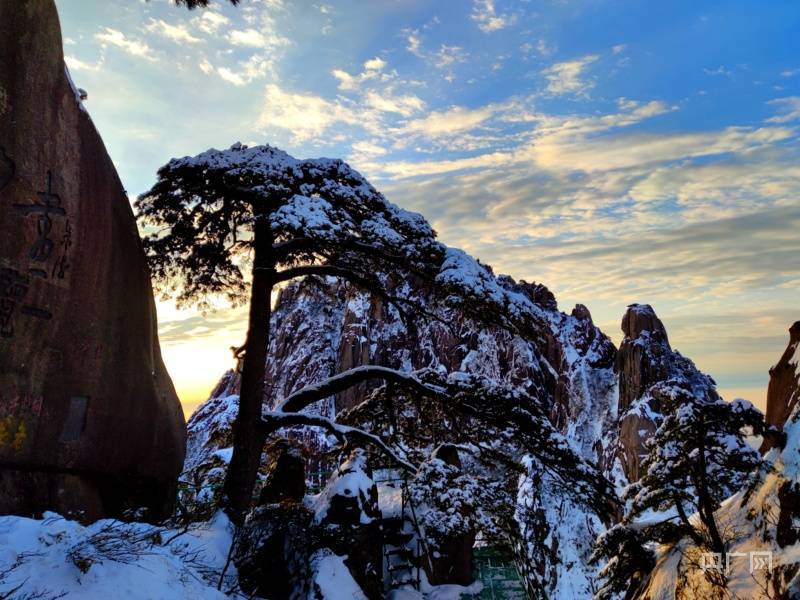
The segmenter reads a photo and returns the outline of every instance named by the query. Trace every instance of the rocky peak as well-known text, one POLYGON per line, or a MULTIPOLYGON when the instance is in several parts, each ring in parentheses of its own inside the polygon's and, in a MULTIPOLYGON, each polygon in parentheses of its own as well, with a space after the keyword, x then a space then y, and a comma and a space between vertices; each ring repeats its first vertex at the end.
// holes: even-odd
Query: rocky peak
MULTIPOLYGON (((481 327, 464 314, 437 306, 430 298, 430 291, 410 277, 393 283, 439 318, 413 317, 404 321, 392 306, 345 283, 330 279, 321 285, 300 281, 288 286, 281 292, 272 315, 273 331, 266 368, 266 393, 270 404, 299 388, 345 370, 367 364, 376 364, 409 371, 423 368, 479 374, 512 384, 549 404, 552 423, 563 432, 569 444, 588 460, 597 460, 603 435, 616 426, 616 380, 614 370, 615 346, 592 322, 588 309, 578 306, 572 315, 558 312, 555 297, 544 285, 497 277, 503 288, 527 295, 541 311, 539 327, 526 339, 494 327, 481 327)), ((576 566, 574 556, 581 557, 577 564, 585 566, 593 534, 579 526, 554 527, 548 538, 553 576, 549 590, 557 595, 558 586, 590 586, 591 567, 576 566)), ((214 457, 226 452, 210 440, 231 440, 230 422, 224 419, 213 421, 203 417, 209 411, 202 406, 190 420, 190 457, 187 461, 186 480, 197 481, 202 489, 214 487, 218 464, 214 457), (223 429, 213 436, 203 432, 209 426, 223 429)), ((364 385, 319 403, 310 409, 330 417, 364 400, 371 387, 364 385)), ((235 405, 239 377, 228 373, 205 407, 224 412, 235 405)), ((547 507, 553 523, 597 521, 580 507, 554 500, 547 507)), ((436 455, 450 465, 459 461, 455 448, 442 447, 436 455)), ((305 448, 316 448, 314 440, 302 441, 305 448)))
POLYGON ((558 310, 558 306, 557 301, 553 293, 543 284, 535 282, 531 283, 521 280, 513 286, 515 289, 524 293, 535 303, 545 309, 554 311, 558 310))
POLYGON ((625 335, 617 354, 616 369, 619 375, 619 406, 620 412, 627 410, 636 399, 640 398, 651 385, 666 378, 670 371, 670 359, 672 352, 665 327, 650 305, 631 304, 622 319, 622 330, 625 335))
POLYGON ((591 314, 589 310, 585 305, 581 304, 576 304, 571 313, 571 315, 580 321, 587 321, 592 324, 592 319, 591 314))
POLYGON ((783 427, 800 398, 800 321, 796 321, 789 329, 790 339, 787 347, 777 364, 770 369, 770 378, 767 395, 767 401, 766 422, 779 428, 783 427))
POLYGON ((619 393, 619 425, 618 438, 610 443, 613 455, 606 467, 610 472, 614 469, 613 464, 617 461, 628 481, 636 481, 640 476, 640 463, 646 452, 645 443, 656 430, 661 414, 661 404, 658 393, 654 391, 657 384, 669 380, 689 381, 693 390, 701 391, 709 397, 716 397, 713 379, 699 372, 693 362, 670 348, 666 329, 652 307, 646 304, 631 304, 622 319, 622 330, 625 335, 616 357, 615 368, 618 377, 619 393))
POLYGON ((650 336, 657 340, 663 340, 669 346, 668 336, 665 327, 651 306, 647 304, 638 304, 634 303, 629 306, 622 320, 622 330, 626 338, 633 340, 639 339, 644 332, 649 332, 650 336))

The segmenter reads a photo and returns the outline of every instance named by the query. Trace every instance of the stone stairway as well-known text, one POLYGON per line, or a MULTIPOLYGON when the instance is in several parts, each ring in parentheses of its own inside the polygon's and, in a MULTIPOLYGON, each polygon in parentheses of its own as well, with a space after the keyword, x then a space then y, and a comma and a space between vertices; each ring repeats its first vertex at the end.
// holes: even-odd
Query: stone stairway
POLYGON ((422 561, 426 555, 426 545, 416 517, 416 510, 410 497, 407 479, 400 477, 380 480, 390 489, 394 489, 400 496, 399 512, 383 516, 384 557, 385 592, 410 586, 416 590, 420 590, 422 561))

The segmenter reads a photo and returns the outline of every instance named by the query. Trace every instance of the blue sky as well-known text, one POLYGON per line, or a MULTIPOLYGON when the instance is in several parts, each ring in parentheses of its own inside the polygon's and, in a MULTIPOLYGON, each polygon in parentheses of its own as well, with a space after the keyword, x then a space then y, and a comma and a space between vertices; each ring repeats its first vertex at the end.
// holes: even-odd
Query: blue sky
MULTIPOLYGON (((77 84, 89 92, 87 106, 132 197, 152 185, 156 169, 170 158, 237 142, 274 144, 297 156, 344 156, 394 202, 427 215, 447 243, 465 248, 502 272, 549 285, 567 312, 577 301, 589 306, 597 323, 618 341, 620 317, 630 302, 651 302, 667 326, 672 343, 716 378, 726 397, 743 396, 763 404, 768 370, 786 345, 788 325, 800 318, 800 148, 797 129, 800 118, 800 5, 793 1, 637 2, 618 0, 452 0, 444 1, 402 0, 305 2, 243 0, 237 10, 218 0, 207 11, 177 9, 164 0, 58 0, 68 65, 77 84)), ((224 309, 207 319, 160 304, 165 357, 187 407, 199 402, 227 363, 227 346, 242 342, 243 313, 224 309)))

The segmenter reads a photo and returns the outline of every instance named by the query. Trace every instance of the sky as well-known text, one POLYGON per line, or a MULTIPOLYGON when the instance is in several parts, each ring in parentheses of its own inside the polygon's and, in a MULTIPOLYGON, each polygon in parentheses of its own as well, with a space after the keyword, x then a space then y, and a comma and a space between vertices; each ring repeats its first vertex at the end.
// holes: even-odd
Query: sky
MULTIPOLYGON (((800 318, 800 8, 796 1, 466 0, 331 0, 325 1, 243 0, 237 9, 217 0, 206 10, 187 11, 162 0, 57 0, 65 42, 65 58, 77 85, 88 91, 87 105, 131 198, 153 185, 157 169, 170 159, 236 143, 275 145, 298 157, 344 157, 394 203, 426 215, 445 243, 462 248, 515 278, 546 283, 567 313, 577 302, 589 306, 596 324, 619 343, 621 317, 630 302, 651 303, 668 329, 671 344, 713 376, 725 398, 744 397, 764 407, 769 370, 787 345, 789 325, 800 318)), ((229 348, 243 343, 247 315, 223 306, 207 316, 162 300, 158 305, 163 355, 187 414, 202 401, 231 361, 229 348)))

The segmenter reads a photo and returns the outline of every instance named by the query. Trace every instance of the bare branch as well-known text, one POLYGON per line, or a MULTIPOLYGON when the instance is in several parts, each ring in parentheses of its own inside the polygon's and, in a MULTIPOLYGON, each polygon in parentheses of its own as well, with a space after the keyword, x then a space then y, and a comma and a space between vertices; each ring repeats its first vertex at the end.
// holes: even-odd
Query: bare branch
POLYGON ((317 265, 306 265, 293 267, 280 271, 276 274, 276 283, 287 281, 297 278, 313 275, 326 275, 346 279, 365 287, 370 287, 375 286, 378 282, 358 274, 348 269, 332 265, 321 264, 317 265))
POLYGON ((392 449, 377 436, 360 429, 335 423, 329 419, 320 416, 302 413, 286 412, 276 412, 266 413, 262 421, 262 431, 265 436, 284 428, 299 425, 320 427, 328 431, 341 440, 347 440, 359 446, 370 445, 377 449, 402 468, 412 473, 417 472, 417 467, 398 456, 392 449))
POLYGON ((379 297, 395 307, 404 323, 408 323, 408 315, 402 304, 413 304, 413 301, 400 299, 389 294, 377 278, 363 275, 346 268, 327 264, 306 265, 288 268, 276 274, 276 283, 282 282, 301 277, 316 276, 331 276, 347 280, 358 287, 379 297))
POLYGON ((445 392, 440 388, 426 385, 412 375, 385 367, 372 365, 359 367, 338 374, 320 383, 307 386, 289 396, 276 408, 276 412, 297 412, 318 401, 346 390, 365 381, 374 380, 390 381, 407 387, 423 395, 433 397, 440 396, 445 392))
MULTIPOLYGON (((281 282, 300 277, 312 277, 322 275, 328 275, 344 279, 365 290, 381 298, 389 304, 395 307, 404 323, 410 324, 408 312, 405 307, 410 307, 410 311, 442 324, 456 337, 458 335, 452 323, 431 311, 425 309, 420 301, 389 294, 381 283, 377 279, 364 276, 348 269, 332 265, 305 265, 286 269, 277 274, 277 281, 281 282)), ((299 244, 305 240, 299 239, 285 243, 297 242, 299 244)))

